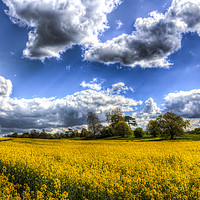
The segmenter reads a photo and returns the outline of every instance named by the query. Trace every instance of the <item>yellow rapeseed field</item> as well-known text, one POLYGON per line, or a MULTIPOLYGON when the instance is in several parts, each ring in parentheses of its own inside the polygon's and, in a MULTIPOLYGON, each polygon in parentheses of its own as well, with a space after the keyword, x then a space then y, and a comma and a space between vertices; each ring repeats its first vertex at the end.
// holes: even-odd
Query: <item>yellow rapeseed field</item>
POLYGON ((200 199, 200 142, 174 142, 166 141, 150 142, 116 141, 97 140, 93 141, 57 140, 23 139, 13 138, 0 138, 0 199, 71 199, 75 200, 84 199, 147 199, 156 199, 160 200, 165 199, 200 199))

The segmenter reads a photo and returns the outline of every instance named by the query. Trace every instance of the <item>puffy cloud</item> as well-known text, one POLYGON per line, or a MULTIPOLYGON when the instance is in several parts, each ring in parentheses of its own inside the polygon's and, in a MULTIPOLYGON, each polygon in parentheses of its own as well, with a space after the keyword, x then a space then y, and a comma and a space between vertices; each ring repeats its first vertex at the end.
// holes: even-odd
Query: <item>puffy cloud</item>
POLYGON ((162 113, 162 111, 157 105, 152 98, 150 98, 146 101, 145 102, 145 106, 143 110, 137 113, 133 113, 132 116, 135 117, 138 125, 138 127, 143 127, 141 128, 146 129, 146 127, 149 121, 153 119, 157 118, 158 115, 162 113))
POLYGON ((169 93, 165 98, 165 104, 164 104, 167 111, 169 111, 174 112, 174 113, 183 117, 190 118, 200 118, 200 89, 194 89, 196 90, 186 91, 181 91, 174 93, 169 93))
MULTIPOLYGON (((196 32, 200 34, 200 0, 173 0, 172 5, 165 14, 160 14, 156 12, 152 12, 148 18, 137 18, 134 24, 134 30, 131 35, 123 34, 104 43, 100 43, 98 37, 107 27, 107 14, 111 12, 120 4, 120 0, 83 0, 85 1, 78 0, 74 1, 68 0, 58 0, 38 1, 32 0, 28 1, 22 0, 3 0, 9 9, 7 12, 13 23, 30 28, 26 48, 23 53, 25 57, 43 59, 50 57, 55 57, 59 58, 60 54, 76 44, 77 44, 89 49, 85 53, 85 59, 92 61, 98 61, 109 64, 118 62, 124 65, 133 67, 139 65, 142 67, 167 67, 171 65, 167 58, 170 55, 181 48, 181 44, 182 34, 188 32, 196 32)), ((118 29, 122 24, 118 19, 118 29)))
MULTIPOLYGON (((52 98, 44 98, 24 99, 12 98, 8 96, 4 95, 0 96, 0 102, 1 106, 0 111, 0 125, 2 133, 17 131, 21 132, 26 131, 29 129, 42 129, 44 128, 48 130, 52 128, 59 129, 67 127, 77 126, 82 125, 86 123, 87 115, 89 111, 95 112, 99 116, 100 120, 105 121, 105 112, 106 112, 116 107, 121 107, 125 113, 125 111, 133 111, 133 107, 141 104, 141 101, 136 101, 132 99, 119 95, 109 94, 105 91, 83 90, 85 91, 78 92, 60 99, 52 98)), ((0 83, 0 88, 3 84, 0 83)), ((10 80, 5 80, 8 82, 10 80)))
POLYGON ((95 77, 93 80, 88 83, 87 83, 84 81, 82 81, 80 85, 84 88, 88 88, 99 91, 100 90, 102 89, 101 84, 102 83, 97 83, 97 79, 95 77))
POLYGON ((118 82, 120 83, 113 84, 111 89, 108 88, 107 91, 109 94, 120 94, 121 92, 126 93, 126 91, 131 90, 129 91, 133 92, 133 88, 132 87, 128 87, 122 82, 118 82))
POLYGON ((145 107, 142 112, 142 113, 146 113, 157 116, 157 115, 161 113, 161 109, 158 107, 157 106, 157 105, 152 98, 150 98, 146 101, 145 102, 145 107))
POLYGON ((164 99, 165 100, 164 104, 164 108, 162 109, 159 108, 152 98, 150 98, 146 101, 145 102, 145 106, 143 110, 137 113, 134 112, 132 116, 136 118, 139 127, 145 128, 149 121, 153 119, 156 119, 159 114, 163 114, 166 112, 172 112, 186 119, 190 119, 190 129, 195 129, 193 128, 199 127, 200 117, 200 89, 194 89, 196 90, 186 91, 181 91, 173 93, 169 93, 164 99))
MULTIPOLYGON (((53 57, 59 58, 61 53, 77 44, 82 46, 86 49, 85 54, 85 60, 97 61, 109 64, 118 62, 124 65, 134 67, 139 64, 142 67, 168 67, 172 64, 168 60, 168 56, 172 54, 181 48, 182 34, 189 32, 196 32, 200 34, 200 0, 173 0, 172 5, 164 15, 153 11, 148 18, 137 18, 134 24, 134 30, 130 35, 123 34, 104 43, 101 43, 98 38, 101 33, 107 28, 107 14, 111 13, 120 3, 120 0, 78 0, 74 1, 68 0, 43 0, 39 1, 31 0, 27 1, 23 0, 2 0, 8 7, 7 13, 12 21, 20 26, 27 26, 30 30, 26 47, 23 53, 25 57, 31 58, 42 59, 53 57)), ((122 24, 119 19, 117 22, 119 29, 122 24)))
POLYGON ((162 67, 166 67, 170 64, 166 59, 166 57, 181 47, 181 35, 177 30, 175 24, 165 18, 165 15, 155 13, 151 13, 151 17, 143 19, 139 18, 136 20, 135 25, 136 30, 131 35, 123 34, 104 43, 100 43, 88 50, 85 54, 85 59, 93 61, 98 61, 110 64, 111 63, 119 62, 124 65, 133 67, 139 65, 142 67, 154 67, 158 66, 162 67))
POLYGON ((28 37, 28 41, 26 45, 26 48, 23 53, 25 57, 43 59, 50 57, 55 57, 59 58, 61 53, 70 48, 76 44, 83 45, 85 48, 94 43, 98 42, 98 35, 108 28, 107 23, 107 14, 113 11, 116 6, 120 4, 120 0, 78 0, 74 1, 70 0, 43 0, 39 1, 31 0, 28 1, 24 0, 3 0, 9 9, 7 12, 12 22, 21 26, 27 26, 30 30, 28 37))
MULTIPOLYGON (((107 90, 104 90, 104 93, 107 93, 108 95, 117 94, 119 95, 121 93, 127 93, 125 92, 129 91, 133 92, 134 91, 132 87, 129 87, 124 84, 126 83, 120 82, 119 83, 113 84, 111 88, 107 88, 107 90)), ((98 80, 99 79, 95 78, 93 80, 88 83, 87 83, 84 81, 82 81, 80 85, 84 88, 88 88, 99 91, 102 90, 102 85, 103 81, 102 80, 99 84, 98 81, 98 80)))
POLYGON ((200 126, 200 119, 194 118, 188 118, 190 119, 186 119, 190 121, 190 126, 186 129, 189 130, 194 130, 195 128, 199 128, 200 126))
POLYGON ((116 28, 117 30, 121 28, 123 25, 123 23, 119 20, 116 21, 117 27, 116 28))
POLYGON ((10 80, 3 78, 5 77, 0 76, 0 97, 3 96, 10 96, 10 95, 12 92, 12 82, 10 80))
POLYGON ((168 12, 168 16, 173 20, 174 18, 174 21, 179 29, 183 32, 189 32, 187 31, 196 32, 199 34, 200 34, 200 1, 198 0, 174 0, 172 3, 172 5, 169 10, 168 12))
POLYGON ((139 64, 142 67, 168 67, 170 64, 167 58, 170 55, 181 48, 182 34, 188 32, 196 32, 200 34, 200 0, 174 0, 171 6, 168 11, 164 14, 160 14, 156 12, 150 13, 150 17, 146 18, 137 18, 134 25, 135 29, 130 35, 126 34, 123 34, 104 43, 100 43, 96 44, 85 53, 85 59, 92 61, 97 61, 109 64, 118 62, 124 65, 134 67, 139 64))

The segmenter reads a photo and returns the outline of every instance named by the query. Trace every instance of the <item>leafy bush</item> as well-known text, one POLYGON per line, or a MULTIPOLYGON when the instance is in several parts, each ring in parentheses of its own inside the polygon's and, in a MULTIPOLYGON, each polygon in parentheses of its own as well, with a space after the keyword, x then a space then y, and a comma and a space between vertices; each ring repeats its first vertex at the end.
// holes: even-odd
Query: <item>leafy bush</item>
POLYGON ((134 135, 136 138, 140 138, 144 136, 145 132, 145 130, 144 132, 142 128, 136 128, 134 131, 134 135))
POLYGON ((128 135, 131 135, 132 133, 131 129, 130 128, 125 121, 122 121, 118 122, 118 123, 115 127, 115 135, 121 136, 124 137, 128 135))

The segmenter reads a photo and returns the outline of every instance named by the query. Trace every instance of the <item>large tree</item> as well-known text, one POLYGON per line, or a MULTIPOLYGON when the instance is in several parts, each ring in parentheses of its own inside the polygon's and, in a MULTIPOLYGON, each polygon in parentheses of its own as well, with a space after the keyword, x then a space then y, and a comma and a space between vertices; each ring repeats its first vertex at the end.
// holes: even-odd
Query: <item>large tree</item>
POLYGON ((118 108, 114 108, 111 112, 107 112, 106 114, 106 118, 108 123, 111 124, 111 125, 114 129, 115 127, 118 123, 118 122, 123 121, 125 121, 125 116, 121 109, 117 107, 118 108))
POLYGON ((115 127, 119 122, 123 121, 127 122, 127 123, 131 129, 131 125, 133 126, 137 126, 137 124, 136 119, 130 116, 124 116, 126 115, 122 112, 121 108, 117 107, 112 110, 113 111, 108 112, 105 114, 107 121, 112 128, 115 129, 115 127))
POLYGON ((150 120, 147 125, 146 130, 148 133, 149 134, 153 136, 154 137, 160 136, 162 131, 161 130, 161 129, 157 120, 150 120))
POLYGON ((170 139, 174 139, 174 136, 179 136, 183 135, 185 129, 190 125, 189 120, 185 120, 179 116, 171 112, 168 112, 163 115, 159 115, 157 119, 156 120, 158 123, 161 130, 162 135, 166 136, 166 137, 170 136, 170 139))
POLYGON ((112 126, 108 126, 104 127, 101 131, 101 136, 102 138, 107 137, 115 136, 114 135, 114 130, 112 126))
POLYGON ((81 132, 80 137, 88 137, 88 132, 86 128, 82 128, 81 132))
POLYGON ((142 138, 144 136, 145 132, 144 130, 143 132, 143 129, 139 127, 135 129, 134 132, 134 136, 137 138, 142 138))
POLYGON ((88 126, 88 130, 92 132, 93 136, 95 137, 97 133, 99 133, 102 126, 99 121, 99 120, 98 116, 94 113, 92 112, 90 112, 86 115, 88 116, 87 119, 88 126))
POLYGON ((115 135, 121 136, 124 137, 132 134, 132 132, 130 128, 125 121, 122 121, 118 122, 118 123, 115 127, 115 135))

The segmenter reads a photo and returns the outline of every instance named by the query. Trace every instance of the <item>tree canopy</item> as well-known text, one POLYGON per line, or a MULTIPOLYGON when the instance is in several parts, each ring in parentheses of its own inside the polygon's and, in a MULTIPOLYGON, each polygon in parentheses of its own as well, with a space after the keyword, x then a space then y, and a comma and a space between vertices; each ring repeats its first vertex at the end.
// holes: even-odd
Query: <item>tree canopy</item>
POLYGON ((137 125, 136 119, 130 116, 125 116, 125 120, 128 124, 130 128, 130 125, 134 126, 138 126, 137 125))
POLYGON ((128 135, 131 135, 132 133, 131 129, 130 128, 125 121, 122 121, 118 122, 118 123, 115 127, 115 135, 121 136, 124 137, 128 135))
POLYGON ((170 137, 170 139, 174 139, 175 136, 179 136, 183 135, 185 129, 190 125, 189 120, 185 120, 179 116, 171 112, 168 112, 163 115, 159 115, 157 119, 156 120, 160 128, 161 132, 162 135, 166 137, 170 137))
POLYGON ((110 125, 114 129, 117 124, 122 121, 124 121, 128 123, 128 124, 130 128, 132 124, 132 126, 137 126, 136 119, 130 116, 126 116, 122 111, 121 108, 117 108, 119 107, 115 108, 112 111, 108 112, 105 114, 107 121, 110 125))
POLYGON ((114 129, 115 127, 118 123, 118 122, 123 121, 125 121, 125 116, 121 109, 117 107, 118 108, 116 108, 111 111, 106 113, 106 118, 108 123, 111 124, 111 125, 114 129))
POLYGON ((136 128, 134 131, 134 135, 136 138, 140 138, 144 136, 145 132, 144 130, 143 132, 143 129, 139 127, 140 128, 136 128))
POLYGON ((161 130, 161 129, 157 120, 150 120, 147 125, 146 130, 148 133, 149 134, 155 137, 160 136, 162 131, 161 130))

